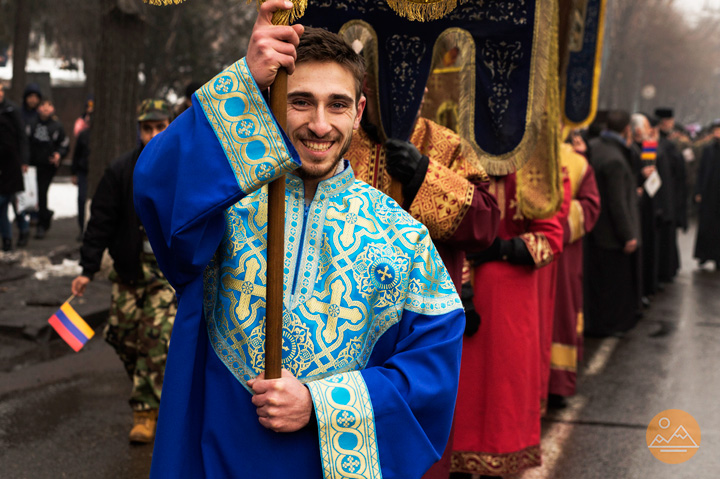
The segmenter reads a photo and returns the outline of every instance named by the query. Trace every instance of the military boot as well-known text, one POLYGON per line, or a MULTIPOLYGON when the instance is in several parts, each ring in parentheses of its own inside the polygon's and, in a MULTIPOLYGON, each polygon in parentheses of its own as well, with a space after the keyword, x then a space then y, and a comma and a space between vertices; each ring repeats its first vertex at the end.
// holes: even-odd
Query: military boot
POLYGON ((158 409, 152 409, 144 411, 134 411, 133 413, 134 425, 130 432, 129 437, 131 443, 151 443, 154 439, 158 413, 158 409))

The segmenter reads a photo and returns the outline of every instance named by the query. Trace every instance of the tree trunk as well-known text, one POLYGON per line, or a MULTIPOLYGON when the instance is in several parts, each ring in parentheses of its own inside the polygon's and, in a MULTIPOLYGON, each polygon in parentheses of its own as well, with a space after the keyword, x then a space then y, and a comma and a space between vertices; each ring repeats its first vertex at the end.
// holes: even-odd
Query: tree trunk
POLYGON ((20 103, 22 95, 26 82, 26 73, 25 71, 28 53, 31 22, 31 14, 32 2, 28 0, 17 0, 16 4, 15 27, 13 45, 13 72, 11 94, 10 96, 20 103))
POLYGON ((142 5, 136 11, 129 12, 121 0, 100 0, 102 4, 101 23, 101 38, 97 51, 94 95, 96 108, 93 117, 93 129, 91 139, 91 152, 89 175, 89 195, 93 194, 107 166, 122 153, 134 147, 137 143, 137 125, 136 121, 139 89, 138 74, 143 45, 144 23, 140 14, 142 5))

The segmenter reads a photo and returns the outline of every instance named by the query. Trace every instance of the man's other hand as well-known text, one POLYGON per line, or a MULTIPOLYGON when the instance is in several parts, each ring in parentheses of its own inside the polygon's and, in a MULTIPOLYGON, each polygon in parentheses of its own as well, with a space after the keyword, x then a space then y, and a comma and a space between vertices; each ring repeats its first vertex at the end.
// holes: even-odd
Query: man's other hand
POLYGON ((638 245, 637 239, 634 239, 627 241, 625 245, 623 250, 625 254, 630 254, 634 253, 637 249, 638 245))
POLYGON ((260 424, 276 432, 294 432, 299 430, 309 423, 313 409, 312 399, 309 390, 287 370, 283 369, 281 379, 264 380, 264 372, 255 379, 248 381, 248 385, 255 394, 252 399, 252 403, 256 406, 260 424))
POLYGON ((260 90, 264 91, 272 84, 279 69, 284 67, 290 75, 295 69, 296 50, 300 37, 304 31, 304 27, 299 24, 288 26, 277 26, 272 24, 272 17, 274 12, 280 10, 289 10, 293 8, 292 2, 285 0, 267 0, 260 8, 256 22, 250 39, 246 58, 248 67, 260 90))
POLYGON ((414 178, 415 172, 420 165, 422 160, 422 155, 412 143, 396 139, 389 139, 385 144, 386 156, 387 160, 386 165, 388 171, 392 177, 405 184, 414 178))
POLYGON ((82 297, 87 286, 91 282, 90 278, 86 276, 81 275, 76 277, 73 281, 71 286, 72 294, 79 297, 82 297))

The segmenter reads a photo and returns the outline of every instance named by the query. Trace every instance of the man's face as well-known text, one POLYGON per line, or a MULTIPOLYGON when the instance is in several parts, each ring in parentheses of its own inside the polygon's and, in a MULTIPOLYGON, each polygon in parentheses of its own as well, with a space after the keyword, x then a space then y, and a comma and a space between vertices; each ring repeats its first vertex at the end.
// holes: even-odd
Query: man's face
POLYGON ((40 102, 40 97, 35 93, 31 93, 26 97, 25 102, 28 108, 33 109, 38 108, 38 106, 40 102))
POLYGON ((717 126, 712 129, 712 134, 714 138, 720 138, 720 127, 717 127, 717 126))
POLYGON ((364 97, 356 104, 356 82, 351 72, 337 63, 331 62, 305 62, 297 65, 293 74, 288 77, 287 132, 301 159, 300 178, 323 180, 333 176, 339 162, 349 147, 353 131, 358 128, 365 105, 364 97))
POLYGON ((675 119, 673 118, 662 118, 659 124, 659 129, 664 132, 667 133, 671 132, 673 130, 675 123, 675 119))
POLYGON ((5 98, 5 94, 4 87, 1 83, 0 85, 0 103, 2 103, 3 102, 5 98))
POLYGON ((54 112, 54 107, 52 103, 48 102, 45 102, 38 106, 37 111, 40 118, 44 120, 50 117, 54 112))
POLYGON ((163 120, 151 120, 143 121, 139 123, 140 135, 140 139, 143 146, 147 145, 155 136, 164 130, 169 126, 169 119, 163 120))

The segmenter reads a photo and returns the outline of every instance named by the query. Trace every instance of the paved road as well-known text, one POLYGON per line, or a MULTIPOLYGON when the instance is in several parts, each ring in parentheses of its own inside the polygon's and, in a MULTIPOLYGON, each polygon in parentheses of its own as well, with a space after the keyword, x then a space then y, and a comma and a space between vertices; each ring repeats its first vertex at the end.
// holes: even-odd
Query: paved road
MULTIPOLYGON (((546 419, 543 425, 544 467, 524 474, 523 479, 663 478, 717 478, 720 472, 720 272, 697 271, 691 257, 693 234, 681 236, 684 268, 675 282, 656 298, 643 321, 626 338, 589 341, 578 393, 567 409, 546 419), (686 410, 696 418, 703 432, 700 450, 687 464, 668 466, 653 458, 646 447, 645 430, 651 419, 661 411, 673 408, 686 410)), ((97 478, 130 479, 147 477, 153 447, 128 445, 127 438, 131 417, 126 399, 130 385, 118 359, 104 342, 95 338, 81 353, 73 354, 61 342, 37 343, 0 334, 0 478, 97 478)))
POLYGON ((546 419, 543 424, 544 467, 524 474, 521 479, 604 479, 609 478, 636 479, 695 479, 720 477, 720 272, 697 269, 697 263, 691 259, 695 235, 691 232, 679 235, 683 267, 674 283, 667 286, 664 292, 655 298, 651 307, 635 329, 622 339, 589 340, 586 359, 578 386, 578 396, 573 399, 569 408, 546 419), (654 458, 646 446, 646 427, 656 415, 667 409, 680 409, 689 413, 698 421, 702 434, 701 447, 693 458, 683 464, 667 465, 654 458))

